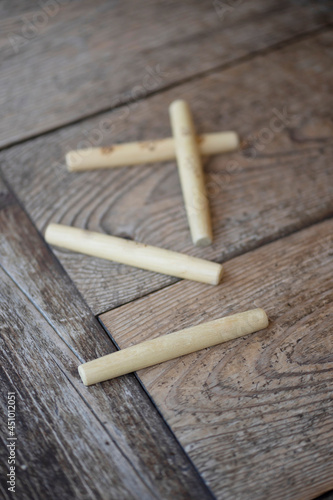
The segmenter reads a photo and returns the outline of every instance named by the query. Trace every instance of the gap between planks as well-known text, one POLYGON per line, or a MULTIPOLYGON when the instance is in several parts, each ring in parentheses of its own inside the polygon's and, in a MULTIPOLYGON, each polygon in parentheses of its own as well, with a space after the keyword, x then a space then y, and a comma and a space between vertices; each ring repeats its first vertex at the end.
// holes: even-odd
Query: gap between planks
POLYGON ((328 32, 332 30, 332 22, 327 24, 306 32, 297 34, 290 38, 276 43, 268 47, 255 50, 249 54, 239 57, 233 60, 195 74, 171 83, 149 92, 140 98, 132 99, 126 99, 119 104, 90 113, 83 115, 79 118, 69 121, 58 126, 52 127, 42 132, 25 137, 21 140, 13 141, 4 146, 0 146, 0 152, 8 150, 16 146, 27 143, 37 138, 47 136, 60 130, 82 123, 87 120, 95 118, 124 107, 141 102, 155 96, 176 88, 184 84, 194 82, 215 73, 224 71, 255 59, 261 56, 276 52, 288 46, 303 40, 310 39, 316 35, 328 32))
MULTIPOLYGON (((333 218, 333 211, 323 217, 317 219, 319 220, 312 221, 308 224, 303 226, 296 229, 291 229, 288 233, 288 231, 282 232, 278 235, 260 242, 255 246, 244 251, 235 252, 228 257, 228 260, 219 262, 219 263, 224 264, 228 264, 229 261, 233 259, 255 251, 265 246, 278 241, 282 239, 286 238, 294 234, 310 228, 322 222, 327 221, 333 218)), ((105 329, 104 325, 100 318, 100 316, 109 312, 114 311, 126 305, 133 303, 146 297, 154 295, 154 294, 172 287, 178 283, 187 280, 177 279, 172 283, 167 284, 151 292, 146 293, 141 296, 128 301, 108 309, 95 315, 95 316, 100 322, 104 329, 105 329)), ((120 348, 116 341, 107 330, 107 335, 111 336, 112 340, 119 351, 120 348)), ((223 278, 218 286, 223 286, 223 278)))
MULTIPOLYGON (((256 61, 201 80, 197 86, 185 85, 183 92, 190 96, 199 125, 204 129, 216 127, 216 123, 237 128, 241 116, 240 132, 243 137, 250 137, 251 132, 259 133, 274 115, 274 109, 287 109, 297 117, 290 121, 290 128, 275 133, 265 151, 265 160, 258 154, 254 159, 245 152, 235 155, 236 171, 225 180, 225 173, 231 159, 226 157, 211 158, 207 166, 208 181, 216 189, 211 194, 216 244, 203 253, 193 249, 189 242, 187 224, 181 209, 175 212, 173 199, 182 207, 179 187, 174 165, 150 167, 141 166, 111 172, 85 173, 79 176, 67 174, 62 161, 67 146, 71 146, 82 137, 82 126, 77 126, 30 143, 2 153, 3 168, 9 181, 42 232, 50 220, 113 234, 214 260, 227 261, 232 255, 252 248, 263 242, 319 220, 332 212, 331 181, 331 124, 327 117, 327 90, 330 86, 330 63, 328 52, 332 39, 331 32, 308 42, 303 42, 256 61), (315 106, 311 96, 319 87, 323 93, 323 100, 315 106), (304 59, 303 66, 290 76, 290 68, 294 68, 294 61, 304 59), (259 103, 257 81, 265 82, 265 74, 268 82, 262 85, 259 103), (311 68, 320 63, 323 72, 319 73, 311 68), (239 89, 234 93, 234 80, 240 79, 239 89), (196 94, 209 96, 196 101, 196 94), (274 68, 281 66, 281 71, 275 75, 274 68), (51 157, 56 161, 47 169, 51 157), (221 107, 213 108, 218 98, 221 107), (281 151, 291 156, 280 156, 281 151), (136 201, 135 210, 133 206, 133 195, 136 201)), ((53 249, 96 314, 146 294, 171 282, 171 278, 126 267, 111 265, 105 261, 53 249)), ((163 113, 156 135, 162 136, 169 132, 169 123, 164 113, 168 103, 179 91, 178 87, 176 91, 153 98, 148 106, 144 101, 122 126, 119 135, 122 140, 131 140, 142 123, 148 123, 146 130, 151 127, 150 116, 163 113)), ((99 123, 89 121, 85 130, 89 132, 99 123)), ((112 140, 112 136, 107 135, 104 140, 112 140)))
MULTIPOLYGON (((103 422, 103 430, 118 450, 123 464, 127 463, 128 476, 142 485, 141 491, 151 492, 147 497, 154 499, 158 490, 161 495, 172 498, 193 488, 199 496, 211 498, 211 494, 186 454, 157 412, 133 376, 115 382, 114 387, 88 391, 81 384, 77 371, 77 350, 86 359, 97 354, 103 344, 109 350, 115 349, 66 274, 19 206, 14 195, 6 190, 0 180, 0 222, 3 234, 1 241, 2 266, 5 270, 4 279, 8 299, 2 302, 6 317, 4 335, 8 343, 16 345, 16 349, 3 350, 3 355, 8 358, 9 376, 4 377, 11 388, 17 386, 18 395, 34 386, 34 380, 43 379, 42 365, 52 370, 52 363, 47 365, 48 359, 57 360, 56 364, 63 376, 47 377, 45 384, 37 384, 36 392, 41 391, 41 403, 55 422, 63 421, 54 410, 54 400, 50 394, 57 392, 60 399, 67 391, 69 399, 75 405, 65 410, 74 421, 83 425, 84 443, 91 454, 96 453, 96 436, 90 434, 83 422, 89 421, 96 431, 103 422), (79 395, 88 411, 82 411, 79 418, 76 411, 75 400, 79 395), (174 456, 174 464, 164 463, 168 455, 174 456), (35 373, 35 358, 43 351, 35 373), (182 471, 183 483, 179 482, 177 466, 182 471), (21 348, 26 348, 26 356, 20 357, 21 348), (152 470, 151 465, 152 460, 156 462, 152 470)), ((118 479, 121 486, 125 473, 115 470, 121 466, 113 462, 112 450, 103 441, 98 444, 98 456, 108 457, 110 470, 107 472, 107 463, 100 464, 104 482, 111 477, 118 479)), ((77 434, 72 427, 60 435, 61 445, 71 442, 77 434)), ((22 442, 20 451, 33 459, 38 459, 39 448, 26 448, 22 442)), ((59 476, 53 476, 53 469, 49 468, 48 487, 63 487, 55 482, 59 476)), ((21 415, 27 417, 27 427, 31 429, 35 424, 35 419, 29 420, 22 406, 21 415)), ((49 434, 49 446, 55 445, 54 436, 49 434)), ((67 461, 61 470, 68 473, 67 461)), ((42 486, 48 477, 39 480, 42 486)), ((86 483, 82 481, 77 487, 84 487, 86 483)), ((82 470, 90 465, 83 463, 82 470)), ((75 459, 80 457, 81 449, 75 459)))
POLYGON ((237 491, 240 498, 248 498, 247 486, 261 498, 267 498, 267 481, 270 475, 273 498, 285 498, 289 480, 293 498, 312 498, 332 486, 326 433, 333 432, 329 400, 330 393, 329 378, 333 361, 329 338, 330 311, 333 312, 329 270, 332 266, 331 237, 332 220, 328 220, 270 244, 232 261, 229 277, 224 290, 198 289, 188 281, 178 283, 174 292, 164 290, 148 298, 125 305, 124 310, 112 311, 100 319, 117 337, 122 348, 150 338, 186 327, 221 315, 221 307, 226 314, 254 305, 267 307, 273 319, 267 332, 260 332, 224 348, 214 348, 141 371, 139 375, 175 432, 218 498, 234 498, 237 491), (281 490, 279 479, 272 479, 274 468, 285 487, 281 490), (249 462, 257 450, 259 456, 248 470, 249 462), (311 469, 316 470, 316 481, 311 484, 311 469), (301 443, 303 438, 311 439, 303 449, 301 443), (285 471, 285 457, 292 467, 285 471), (267 470, 260 479, 260 466, 267 470), (261 279, 262 275, 268 276, 266 282, 261 279), (267 465, 259 463, 265 458, 267 465), (297 419, 300 413, 305 420, 297 419), (181 305, 181 297, 187 297, 181 305), (250 271, 243 275, 243 269, 250 271))

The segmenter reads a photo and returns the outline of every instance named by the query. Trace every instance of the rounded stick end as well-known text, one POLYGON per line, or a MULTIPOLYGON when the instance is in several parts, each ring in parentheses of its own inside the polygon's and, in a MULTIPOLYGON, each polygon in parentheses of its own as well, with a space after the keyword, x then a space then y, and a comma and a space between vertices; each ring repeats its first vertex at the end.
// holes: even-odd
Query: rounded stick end
POLYGON ((81 379, 84 385, 87 386, 89 385, 88 381, 84 367, 84 365, 79 365, 78 367, 78 371, 81 379))
POLYGON ((267 315, 265 311, 261 308, 257 308, 245 312, 244 314, 246 317, 246 322, 247 324, 250 328, 251 332, 254 332, 267 328, 269 324, 269 320, 267 315))
POLYGON ((232 147, 233 150, 239 150, 240 148, 240 138, 237 132, 231 132, 230 147, 232 147))
POLYGON ((186 101, 182 99, 176 99, 178 100, 174 100, 169 106, 169 112, 173 112, 177 108, 186 106, 187 108, 188 104, 187 101, 186 101))
POLYGON ((269 319, 265 311, 261 308, 257 308, 258 321, 262 326, 262 328, 267 328, 269 324, 269 319))
POLYGON ((193 242, 195 246, 200 247, 204 247, 208 246, 212 244, 212 239, 208 236, 205 236, 197 238, 194 242, 193 240, 193 242))
POLYGON ((65 159, 68 171, 75 171, 75 167, 76 167, 78 163, 77 160, 77 152, 75 151, 70 151, 65 155, 65 159))
POLYGON ((44 234, 44 237, 47 243, 52 244, 53 240, 53 231, 55 227, 55 224, 51 223, 47 226, 47 227, 44 234))
POLYGON ((216 280, 212 283, 215 285, 218 285, 221 281, 224 273, 224 269, 222 265, 218 265, 219 267, 218 272, 216 276, 216 280))

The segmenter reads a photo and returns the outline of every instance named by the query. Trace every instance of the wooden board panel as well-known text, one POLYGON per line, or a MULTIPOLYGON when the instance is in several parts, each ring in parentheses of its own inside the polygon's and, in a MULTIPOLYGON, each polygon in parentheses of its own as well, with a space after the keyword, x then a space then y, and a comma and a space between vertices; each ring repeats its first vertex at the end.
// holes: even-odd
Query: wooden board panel
POLYGON ((101 319, 121 348, 154 337, 257 306, 263 307, 269 315, 270 325, 267 330, 138 372, 140 378, 199 470, 219 499, 256 499, 308 500, 333 487, 333 394, 332 389, 333 361, 333 221, 329 220, 227 262, 224 282, 215 289, 184 281, 102 315, 101 319))
POLYGON ((140 3, 140 7, 132 0, 107 2, 103 0, 67 1, 63 0, 35 3, 26 0, 19 2, 1 2, 1 28, 0 47, 2 57, 0 101, 3 119, 0 125, 0 146, 11 144, 89 115, 134 100, 202 72, 327 24, 331 15, 326 2, 306 1, 300 6, 285 0, 253 0, 249 2, 198 2, 191 0, 181 2, 149 0, 140 3))
MULTIPOLYGON (((81 361, 115 349, 105 332, 94 317, 61 267, 44 243, 21 208, 4 186, 0 185, 1 271, 1 415, 7 415, 7 391, 15 391, 17 404, 16 425, 17 445, 16 494, 19 499, 62 498, 98 499, 141 498, 211 498, 210 494, 181 448, 137 380, 132 375, 105 387, 85 388, 79 379, 77 367, 81 361)), ((8 450, 7 446, 7 419, 1 418, 1 498, 11 498, 6 482, 8 450)))
MULTIPOLYGON (((206 258, 222 261, 326 217, 333 212, 332 193, 332 143, 333 128, 330 116, 333 75, 331 53, 333 33, 326 33, 222 72, 217 72, 193 84, 187 84, 144 101, 130 109, 124 108, 10 149, 0 154, 0 164, 9 181, 40 230, 52 221, 128 237, 139 241, 206 258), (96 141, 102 136, 103 143, 168 136, 170 128, 167 108, 172 99, 181 96, 186 97, 191 102, 199 133, 233 128, 253 145, 240 153, 217 156, 206 162, 207 183, 213 219, 214 246, 198 250, 192 246, 175 163, 72 174, 67 173, 64 164, 64 152, 81 145, 82 140, 96 141), (114 124, 114 131, 107 131, 102 125, 114 124)), ((172 278, 64 251, 55 251, 58 257, 95 313, 100 313, 172 283, 172 278)))

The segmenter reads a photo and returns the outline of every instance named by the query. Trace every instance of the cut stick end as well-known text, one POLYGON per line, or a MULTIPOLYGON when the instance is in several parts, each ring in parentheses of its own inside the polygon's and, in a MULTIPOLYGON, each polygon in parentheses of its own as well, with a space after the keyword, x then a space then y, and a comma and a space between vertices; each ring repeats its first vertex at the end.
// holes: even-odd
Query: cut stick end
POLYGON ((186 100, 185 102, 184 99, 176 99, 176 101, 174 101, 170 104, 169 109, 169 113, 171 120, 171 124, 174 119, 174 121, 178 121, 180 114, 185 113, 190 113, 190 108, 186 100))
POLYGON ((239 135, 235 132, 231 132, 230 143, 230 148, 231 148, 236 151, 240 149, 240 139, 239 135))
POLYGON ((267 315, 263 308, 257 308, 245 312, 244 315, 246 316, 246 320, 247 324, 251 327, 251 332, 255 332, 267 328, 269 324, 269 320, 267 315))
POLYGON ((87 386, 89 385, 87 377, 85 371, 84 366, 83 364, 78 366, 78 371, 81 379, 84 385, 87 386))
POLYGON ((56 225, 51 223, 47 227, 44 234, 44 237, 46 241, 47 242, 51 244, 52 244, 52 239, 53 231, 56 225))
POLYGON ((219 267, 216 277, 215 282, 214 280, 213 285, 218 285, 221 281, 224 273, 224 269, 222 265, 219 265, 219 267))
POLYGON ((68 171, 75 171, 75 167, 77 163, 75 160, 77 153, 76 151, 69 151, 65 156, 66 163, 68 171))
POLYGON ((171 113, 174 109, 179 107, 180 106, 188 106, 188 104, 185 100, 181 99, 178 99, 174 101, 169 105, 169 110, 171 113))
POLYGON ((210 237, 206 236, 198 238, 194 241, 193 242, 195 246, 200 247, 204 247, 208 246, 212 244, 212 240, 210 237))
POLYGON ((92 160, 91 156, 95 148, 88 148, 86 149, 74 150, 70 151, 65 155, 65 159, 68 171, 73 172, 92 169, 94 168, 94 164, 92 160))
POLYGON ((258 317, 258 321, 260 324, 262 329, 267 328, 269 324, 269 319, 265 311, 261 308, 257 308, 256 310, 258 317))

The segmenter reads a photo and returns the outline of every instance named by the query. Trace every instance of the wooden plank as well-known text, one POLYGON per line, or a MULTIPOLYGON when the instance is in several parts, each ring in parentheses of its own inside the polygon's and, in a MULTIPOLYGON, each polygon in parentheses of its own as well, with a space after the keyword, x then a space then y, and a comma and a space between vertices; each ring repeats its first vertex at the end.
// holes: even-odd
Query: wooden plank
MULTIPOLYGON (((1 415, 7 415, 7 391, 15 392, 17 405, 16 424, 17 442, 16 495, 23 499, 56 498, 109 499, 130 498, 211 498, 210 494, 181 448, 136 379, 132 376, 117 381, 112 385, 87 390, 80 381, 77 371, 79 362, 115 348, 63 270, 14 198, 4 186, 0 184, 1 271, 1 314, 3 327, 1 331, 1 415)), ((8 434, 7 419, 1 418, 1 484, 2 498, 10 498, 6 483, 8 451, 6 447, 8 434)))
POLYGON ((331 17, 329 6, 323 1, 305 1, 301 7, 286 0, 254 0, 250 2, 226 2, 217 0, 212 2, 147 0, 138 6, 134 0, 106 2, 102 0, 69 1, 61 0, 43 1, 36 4, 27 0, 19 2, 1 2, 1 31, 0 46, 2 61, 0 86, 2 91, 0 99, 3 119, 0 125, 0 146, 9 145, 90 115, 136 99, 223 64, 232 62, 253 52, 276 44, 325 25, 331 17))
MULTIPOLYGON (((333 71, 330 50, 333 44, 333 33, 327 33, 225 71, 215 73, 193 84, 187 84, 144 101, 130 111, 123 109, 99 117, 2 152, 0 160, 4 173, 39 229, 43 232, 48 222, 57 222, 131 238, 146 243, 208 259, 222 261, 315 222, 333 213, 332 178, 333 127, 329 115, 332 91, 333 71), (200 250, 192 245, 175 162, 77 174, 67 172, 63 162, 66 151, 76 148, 84 138, 97 139, 104 120, 113 121, 117 133, 105 132, 103 143, 162 137, 170 134, 168 104, 177 97, 186 97, 191 104, 199 132, 233 129, 254 145, 236 154, 216 156, 205 164, 214 235, 214 245, 200 250), (284 116, 280 122, 279 113, 284 116)), ((175 282, 172 278, 57 249, 56 254, 95 313, 100 313, 175 282)))
POLYGON ((311 499, 333 487, 333 396, 331 383, 333 372, 333 221, 329 220, 234 259, 225 265, 226 281, 215 289, 184 281, 102 315, 100 319, 121 348, 148 339, 253 307, 263 307, 271 319, 267 330, 138 372, 140 378, 176 435, 217 497, 223 499, 283 499, 304 500, 311 499))

